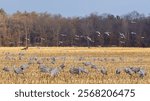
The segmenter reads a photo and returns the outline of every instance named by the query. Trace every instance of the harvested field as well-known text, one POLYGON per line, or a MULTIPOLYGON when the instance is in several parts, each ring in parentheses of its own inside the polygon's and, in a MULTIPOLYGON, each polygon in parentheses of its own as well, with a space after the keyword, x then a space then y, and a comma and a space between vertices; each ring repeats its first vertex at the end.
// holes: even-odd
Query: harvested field
POLYGON ((0 50, 0 83, 3 84, 150 84, 150 48, 118 48, 114 47, 110 48, 94 47, 90 48, 82 47, 43 47, 39 48, 35 47, 31 47, 27 50, 20 50, 23 48, 21 47, 12 48, 8 47, 1 47, 0 50), (51 70, 55 68, 59 69, 57 74, 55 70, 54 70, 52 76, 52 71, 45 72, 41 72, 39 68, 40 67, 38 66, 42 64, 47 67, 48 70, 51 70), (125 70, 127 68, 131 69, 134 68, 139 68, 144 71, 144 72, 143 76, 139 70, 137 73, 131 72, 131 74, 126 73, 125 70), (16 73, 15 70, 17 68, 21 68, 19 67, 24 64, 30 64, 28 68, 22 70, 22 73, 16 73), (85 72, 81 70, 79 70, 78 73, 71 73, 69 69, 74 68, 80 69, 79 68, 79 67, 87 71, 85 72), (102 70, 103 68, 107 71, 107 75, 103 74, 102 70), (116 69, 120 70, 120 74, 116 74, 116 69), (62 65, 66 66, 62 69, 60 69, 60 65, 62 65), (92 67, 94 64, 95 68, 92 67), (4 70, 7 69, 9 70, 4 70))

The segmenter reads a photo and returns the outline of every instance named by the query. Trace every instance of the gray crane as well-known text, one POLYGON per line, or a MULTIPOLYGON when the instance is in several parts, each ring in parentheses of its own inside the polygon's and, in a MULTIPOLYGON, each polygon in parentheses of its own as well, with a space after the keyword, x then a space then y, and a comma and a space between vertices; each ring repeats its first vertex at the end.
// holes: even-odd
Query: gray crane
POLYGON ((84 73, 86 73, 87 75, 88 71, 84 68, 82 67, 78 67, 79 71, 79 72, 84 73))
POLYGON ((125 39, 127 38, 125 36, 124 33, 119 33, 120 37, 120 38, 125 39))
POLYGON ((115 74, 118 75, 122 72, 121 71, 118 67, 115 71, 115 74))
POLYGON ((138 73, 140 71, 140 67, 130 67, 130 68, 134 73, 138 73))
POLYGON ((76 38, 80 38, 80 36, 76 34, 75 36, 76 38))
POLYGON ((102 76, 107 75, 107 71, 105 67, 102 67, 101 69, 101 73, 104 75, 102 76))
POLYGON ((86 73, 87 75, 88 71, 84 68, 80 67, 75 68, 75 67, 71 68, 70 68, 69 72, 72 74, 78 74, 78 75, 82 73, 86 73))
POLYGON ((96 65, 92 64, 91 67, 93 69, 98 69, 96 65))
POLYGON ((134 32, 131 32, 132 35, 136 35, 138 33, 134 32))
POLYGON ((140 78, 142 78, 148 74, 144 71, 146 70, 140 69, 140 71, 138 73, 140 78))
POLYGON ((80 69, 76 68, 72 67, 74 68, 70 68, 69 72, 72 74, 80 74, 79 70, 80 69))
POLYGON ((124 70, 126 74, 130 74, 128 75, 132 76, 134 72, 129 68, 125 68, 124 70))
POLYGON ((68 36, 65 34, 60 34, 60 36, 64 37, 68 36))
POLYGON ((65 63, 62 63, 59 67, 62 69, 66 68, 65 67, 65 63))
POLYGON ((20 50, 28 50, 28 46, 27 46, 22 49, 20 50))
POLYGON ((52 77, 56 77, 60 72, 60 69, 58 68, 54 68, 49 72, 52 77))
POLYGON ((43 64, 40 64, 38 67, 40 71, 41 72, 46 73, 50 73, 48 72, 52 70, 52 68, 49 68, 43 64))
POLYGON ((93 63, 90 62, 83 62, 84 66, 89 66, 93 63))
POLYGON ((128 67, 124 69, 124 71, 127 75, 128 74, 130 67, 129 69, 128 67))
POLYGON ((80 58, 79 56, 79 61, 81 61, 85 59, 81 56, 80 58))
POLYGON ((24 56, 19 55, 19 60, 23 60, 24 56))
POLYGON ((37 61, 38 61, 38 57, 36 56, 32 56, 29 58, 29 62, 33 63, 37 61))
POLYGON ((37 59, 37 64, 42 64, 43 62, 40 58, 38 61, 37 59))
POLYGON ((17 74, 24 74, 24 70, 21 68, 15 68, 15 65, 14 67, 14 72, 17 74))
POLYGON ((94 42, 94 40, 93 40, 88 36, 87 35, 86 39, 91 42, 94 42))
POLYGON ((121 43, 119 44, 125 44, 127 42, 122 41, 118 41, 121 43))
POLYGON ((23 60, 25 54, 22 52, 21 52, 17 55, 19 55, 19 60, 23 60))
POLYGON ((99 36, 102 34, 98 31, 95 32, 99 35, 97 36, 99 36))
POLYGON ((24 70, 28 69, 30 65, 30 63, 26 64, 22 64, 19 68, 23 69, 24 70))
POLYGON ((51 58, 51 63, 54 64, 55 64, 56 60, 56 58, 54 57, 51 58))
POLYGON ((3 71, 8 72, 12 71, 11 70, 9 67, 5 66, 4 65, 3 71))
POLYGON ((88 35, 83 37, 86 39, 88 48, 90 48, 90 42, 94 43, 94 39, 93 41, 88 35))
POLYGON ((110 32, 104 32, 105 35, 110 36, 110 32))

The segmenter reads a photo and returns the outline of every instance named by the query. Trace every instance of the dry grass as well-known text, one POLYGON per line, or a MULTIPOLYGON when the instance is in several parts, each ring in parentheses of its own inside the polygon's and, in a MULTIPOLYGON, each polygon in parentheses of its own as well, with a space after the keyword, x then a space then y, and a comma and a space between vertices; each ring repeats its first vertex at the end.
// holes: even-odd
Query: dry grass
POLYGON ((105 83, 109 84, 111 83, 116 84, 114 83, 121 84, 134 84, 138 83, 139 84, 148 84, 146 83, 150 84, 150 48, 114 48, 116 47, 110 48, 100 48, 102 47, 94 48, 89 48, 91 49, 80 47, 58 47, 60 48, 54 47, 44 47, 39 49, 37 48, 30 48, 26 51, 22 51, 21 47, 17 48, 0 47, 0 83, 9 84, 39 84, 54 84, 52 83, 61 84, 75 84, 79 83, 84 84, 90 84, 105 83), (9 72, 5 72, 1 69, 5 66, 10 66, 11 68, 15 65, 18 66, 22 64, 27 63, 30 56, 45 57, 43 58, 54 56, 56 57, 56 64, 51 64, 50 62, 45 60, 44 63, 48 66, 54 67, 58 67, 62 62, 61 58, 65 56, 66 57, 65 70, 62 72, 56 77, 52 77, 48 74, 40 73, 38 69, 38 64, 32 64, 29 69, 25 71, 24 75, 20 74, 18 75, 12 72, 8 73, 9 72), (114 72, 116 68, 128 67, 126 66, 128 66, 140 66, 144 68, 147 72, 147 77, 146 75, 143 79, 138 77, 138 75, 134 75, 131 77, 123 72, 120 76, 116 76, 114 72), (102 77, 101 73, 94 70, 89 67, 84 67, 82 63, 82 62, 86 61, 90 61, 96 65, 100 68, 104 65, 106 67, 108 71, 108 75, 104 77, 102 77), (87 76, 87 74, 76 75, 72 75, 69 73, 69 69, 74 66, 76 67, 81 66, 85 68, 90 72, 87 76), (4 53, 5 53, 10 51, 11 55, 16 59, 14 60, 6 60, 5 57, 4 53), (18 53, 21 53, 19 52, 24 52, 25 56, 23 60, 18 60, 18 53), (81 56, 85 59, 81 61, 78 60, 81 56))

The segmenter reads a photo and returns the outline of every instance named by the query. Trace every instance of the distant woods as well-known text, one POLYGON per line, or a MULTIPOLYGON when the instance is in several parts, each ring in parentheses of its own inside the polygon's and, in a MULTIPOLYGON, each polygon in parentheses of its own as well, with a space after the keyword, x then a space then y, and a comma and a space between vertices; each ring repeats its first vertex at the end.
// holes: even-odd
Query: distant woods
POLYGON ((87 47, 96 46, 102 46, 107 47, 111 46, 132 47, 149 47, 150 45, 150 16, 145 16, 135 11, 132 12, 122 16, 115 16, 111 14, 105 14, 99 15, 95 13, 88 15, 90 16, 82 17, 69 17, 67 18, 60 15, 52 15, 47 13, 25 12, 21 12, 17 11, 17 12, 11 15, 7 14, 3 9, 0 9, 0 46, 55 46, 89 46, 87 47))

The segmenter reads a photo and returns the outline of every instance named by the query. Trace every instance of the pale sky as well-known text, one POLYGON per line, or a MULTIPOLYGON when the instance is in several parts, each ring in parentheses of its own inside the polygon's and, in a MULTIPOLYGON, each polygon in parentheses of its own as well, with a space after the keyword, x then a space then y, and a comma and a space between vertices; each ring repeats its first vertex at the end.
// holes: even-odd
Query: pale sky
POLYGON ((43 12, 47 12, 53 14, 61 14, 61 15, 66 17, 81 16, 85 16, 91 14, 89 13, 97 12, 98 14, 109 13, 116 15, 121 15, 126 14, 135 10, 139 12, 139 13, 143 13, 146 15, 150 14, 150 0, 0 0, 0 8, 2 8, 9 14, 11 14, 17 11, 17 10, 22 11, 27 11, 32 12, 30 11, 43 12))

